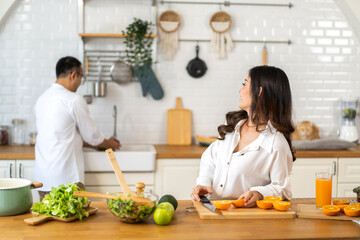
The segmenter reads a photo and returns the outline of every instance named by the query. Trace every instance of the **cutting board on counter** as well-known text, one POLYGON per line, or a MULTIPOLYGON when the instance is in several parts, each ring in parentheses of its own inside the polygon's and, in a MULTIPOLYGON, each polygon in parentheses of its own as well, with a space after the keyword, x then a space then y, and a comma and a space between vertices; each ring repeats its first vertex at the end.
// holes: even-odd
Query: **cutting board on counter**
MULTIPOLYGON (((76 217, 71 217, 63 219, 58 217, 53 216, 49 216, 41 214, 37 215, 39 216, 34 215, 34 217, 25 219, 23 221, 29 225, 35 225, 48 221, 54 220, 64 222, 71 222, 76 220, 80 220, 76 217)), ((88 212, 89 216, 95 214, 99 209, 100 208, 93 207, 89 207, 85 209, 88 212)), ((83 219, 87 219, 86 218, 83 214, 83 219)))
POLYGON ((286 211, 279 211, 272 208, 267 210, 261 209, 256 207, 254 208, 236 208, 233 206, 226 210, 221 210, 222 216, 212 212, 204 206, 199 202, 193 202, 196 209, 200 219, 272 219, 295 218, 297 213, 290 208, 286 211))
POLYGON ((181 97, 176 97, 176 105, 175 109, 169 109, 167 112, 167 144, 172 145, 191 145, 191 111, 188 109, 184 109, 182 105, 182 101, 181 97))
POLYGON ((319 219, 338 220, 360 220, 360 216, 358 217, 350 217, 344 214, 345 213, 340 213, 339 215, 333 216, 328 216, 323 213, 321 209, 316 208, 316 206, 312 204, 298 204, 298 209, 297 214, 298 218, 306 218, 319 219))

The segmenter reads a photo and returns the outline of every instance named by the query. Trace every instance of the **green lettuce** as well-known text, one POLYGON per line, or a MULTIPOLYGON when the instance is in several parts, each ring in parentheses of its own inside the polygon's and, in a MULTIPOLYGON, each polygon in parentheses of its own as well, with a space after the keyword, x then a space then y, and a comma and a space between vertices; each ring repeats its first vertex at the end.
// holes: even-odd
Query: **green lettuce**
POLYGON ((45 196, 42 202, 38 202, 34 203, 32 207, 32 211, 39 214, 43 214, 49 216, 55 216, 63 219, 71 217, 78 217, 81 221, 84 214, 87 218, 89 214, 84 209, 89 206, 90 202, 86 197, 79 197, 73 196, 73 191, 84 191, 75 184, 70 183, 66 185, 61 185, 56 188, 53 186, 51 192, 45 196))

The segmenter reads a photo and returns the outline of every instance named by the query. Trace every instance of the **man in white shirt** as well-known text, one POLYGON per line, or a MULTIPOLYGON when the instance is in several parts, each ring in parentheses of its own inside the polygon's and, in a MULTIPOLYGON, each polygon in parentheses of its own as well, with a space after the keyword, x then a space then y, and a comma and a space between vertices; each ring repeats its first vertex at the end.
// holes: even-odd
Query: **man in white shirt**
POLYGON ((36 127, 38 132, 35 149, 35 180, 43 183, 43 187, 39 189, 40 200, 54 187, 71 182, 78 184, 79 188, 84 188, 84 169, 83 146, 119 149, 121 143, 114 138, 105 139, 103 134, 97 129, 95 124, 91 117, 85 100, 80 96, 75 93, 81 83, 83 71, 80 61, 73 57, 68 56, 60 59, 56 65, 56 82, 40 96, 36 103, 35 107, 36 127))

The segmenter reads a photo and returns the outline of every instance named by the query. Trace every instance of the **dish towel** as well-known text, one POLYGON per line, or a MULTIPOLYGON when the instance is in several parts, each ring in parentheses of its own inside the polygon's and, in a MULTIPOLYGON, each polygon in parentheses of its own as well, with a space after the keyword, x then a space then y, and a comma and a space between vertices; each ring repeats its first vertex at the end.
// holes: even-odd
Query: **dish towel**
POLYGON ((164 92, 153 71, 150 65, 151 64, 146 64, 146 65, 134 68, 134 72, 140 83, 142 88, 142 93, 144 97, 146 96, 148 92, 150 93, 152 97, 156 100, 159 100, 163 98, 164 94, 164 92))

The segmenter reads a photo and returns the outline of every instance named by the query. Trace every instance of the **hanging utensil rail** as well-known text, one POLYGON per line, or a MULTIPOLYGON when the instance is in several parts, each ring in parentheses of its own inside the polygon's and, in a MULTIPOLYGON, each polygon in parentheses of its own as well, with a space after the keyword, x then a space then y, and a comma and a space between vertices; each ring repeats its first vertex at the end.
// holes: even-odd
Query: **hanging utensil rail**
MULTIPOLYGON (((232 42, 239 43, 254 43, 271 44, 288 44, 288 45, 292 44, 292 42, 291 40, 283 41, 264 40, 232 40, 232 42)), ((179 39, 180 42, 211 42, 211 40, 207 39, 179 39)))
POLYGON ((292 3, 286 4, 261 3, 233 3, 229 1, 219 2, 195 2, 187 1, 189 2, 177 1, 165 1, 161 0, 160 3, 162 4, 166 3, 173 4, 199 4, 218 5, 223 5, 227 7, 229 7, 232 5, 251 6, 256 6, 275 7, 288 7, 289 9, 293 7, 294 6, 292 3))

